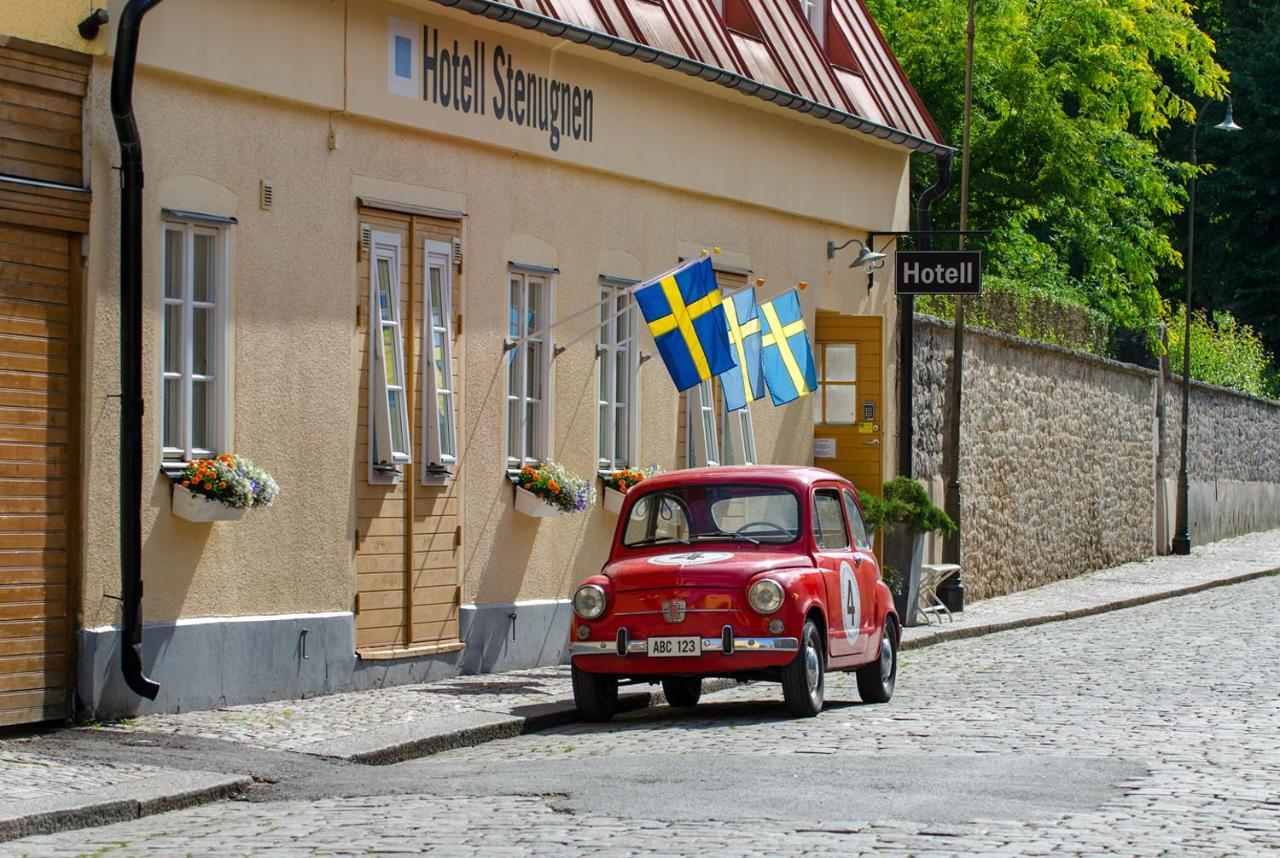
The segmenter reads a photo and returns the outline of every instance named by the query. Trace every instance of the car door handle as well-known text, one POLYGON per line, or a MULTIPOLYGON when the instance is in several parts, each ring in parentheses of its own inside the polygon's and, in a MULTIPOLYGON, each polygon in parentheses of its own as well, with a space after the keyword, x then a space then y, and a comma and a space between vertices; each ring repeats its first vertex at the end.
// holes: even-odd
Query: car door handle
POLYGON ((860 567, 863 561, 862 557, 857 555, 853 555, 853 560, 856 567, 860 567))
POLYGON ((880 442, 880 439, 872 439, 865 441, 865 446, 879 446, 880 442))

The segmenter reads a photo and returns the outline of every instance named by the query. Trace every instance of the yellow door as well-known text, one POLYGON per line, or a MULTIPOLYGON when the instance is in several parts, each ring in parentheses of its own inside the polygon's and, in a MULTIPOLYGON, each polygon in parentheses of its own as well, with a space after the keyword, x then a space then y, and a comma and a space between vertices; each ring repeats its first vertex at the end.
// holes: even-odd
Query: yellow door
POLYGON ((815 340, 819 387, 814 396, 814 465, 828 469, 852 481, 861 491, 881 495, 883 480, 883 316, 846 316, 820 310, 817 314, 815 340))
POLYGON ((65 718, 67 710, 70 633, 68 628, 69 534, 74 533, 75 391, 75 266, 78 241, 66 234, 0 223, 0 726, 65 718))
POLYGON ((456 265, 448 254, 461 231, 458 223, 362 207, 359 216, 374 238, 372 249, 360 263, 357 287, 360 310, 357 337, 360 403, 355 453, 356 526, 354 563, 356 576, 356 649, 362 658, 383 658, 459 649, 460 554, 461 532, 461 470, 456 464, 456 422, 438 410, 453 404, 455 416, 460 407, 458 355, 460 351, 454 311, 460 303, 456 265), (394 444, 408 452, 411 461, 400 465, 395 481, 370 463, 371 357, 378 346, 399 352, 385 361, 388 383, 404 401, 396 403, 407 412, 394 444), (424 435, 428 421, 443 428, 455 460, 451 482, 430 479, 424 435), (431 403, 424 373, 438 370, 452 380, 437 384, 444 394, 431 403), (398 315, 373 304, 374 284, 398 306, 398 315), (446 371, 441 337, 450 336, 452 359, 446 371))

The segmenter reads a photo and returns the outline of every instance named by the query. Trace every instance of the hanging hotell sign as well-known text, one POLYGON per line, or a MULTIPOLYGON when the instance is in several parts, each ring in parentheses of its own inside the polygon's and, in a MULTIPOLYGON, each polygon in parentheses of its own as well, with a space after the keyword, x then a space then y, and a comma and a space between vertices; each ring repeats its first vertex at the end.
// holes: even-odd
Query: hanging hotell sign
POLYGON ((899 251, 896 255, 896 295, 957 294, 980 294, 982 252, 977 250, 965 251, 899 251))

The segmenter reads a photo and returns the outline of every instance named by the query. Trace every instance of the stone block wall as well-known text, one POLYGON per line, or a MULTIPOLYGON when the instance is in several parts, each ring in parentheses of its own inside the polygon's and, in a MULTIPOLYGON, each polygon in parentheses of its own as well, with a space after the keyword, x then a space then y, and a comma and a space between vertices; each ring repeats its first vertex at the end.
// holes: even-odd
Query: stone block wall
MULTIPOLYGON (((1181 379, 1175 375, 1163 387, 1167 415, 1162 428, 1157 415, 1158 372, 997 333, 966 330, 961 435, 962 556, 968 597, 982 599, 1167 551, 1174 527, 1181 405, 1181 379), (1158 432, 1162 432, 1166 456, 1163 480, 1157 477, 1158 432)), ((1193 545, 1253 531, 1280 527, 1280 403, 1260 400, 1230 390, 1192 382, 1189 425, 1190 529, 1193 545)), ((945 394, 952 369, 952 325, 918 315, 914 372, 914 471, 940 506, 944 496, 944 445, 950 426, 945 394)), ((933 539, 928 549, 932 558, 940 557, 940 540, 933 539)))
MULTIPOLYGON (((1190 396, 1188 430, 1189 524, 1193 545, 1244 533, 1280 527, 1280 403, 1244 396, 1232 390, 1193 382, 1190 396)), ((1167 416, 1163 436, 1168 456, 1162 488, 1170 510, 1174 509, 1177 476, 1180 464, 1182 378, 1173 376, 1165 390, 1167 416)))

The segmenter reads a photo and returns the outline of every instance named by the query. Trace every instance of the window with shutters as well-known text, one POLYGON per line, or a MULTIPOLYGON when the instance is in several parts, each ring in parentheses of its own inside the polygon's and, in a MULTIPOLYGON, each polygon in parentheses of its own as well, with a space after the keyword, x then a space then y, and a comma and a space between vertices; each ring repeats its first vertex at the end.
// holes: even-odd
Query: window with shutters
POLYGON ((423 439, 424 481, 439 482, 450 480, 457 465, 456 402, 453 386, 452 323, 452 247, 449 243, 427 239, 424 243, 424 257, 426 261, 426 277, 424 283, 424 354, 423 439))
POLYGON ((408 416, 405 389, 404 347, 401 326, 400 237, 392 233, 374 232, 372 238, 370 289, 370 445, 371 478, 394 479, 398 477, 400 466, 411 463, 408 416))
POLYGON ((195 458, 207 458, 227 451, 229 406, 227 336, 228 325, 226 252, 227 230, 197 222, 171 220, 165 222, 162 265, 163 273, 161 425, 161 441, 164 461, 177 464, 195 458))

